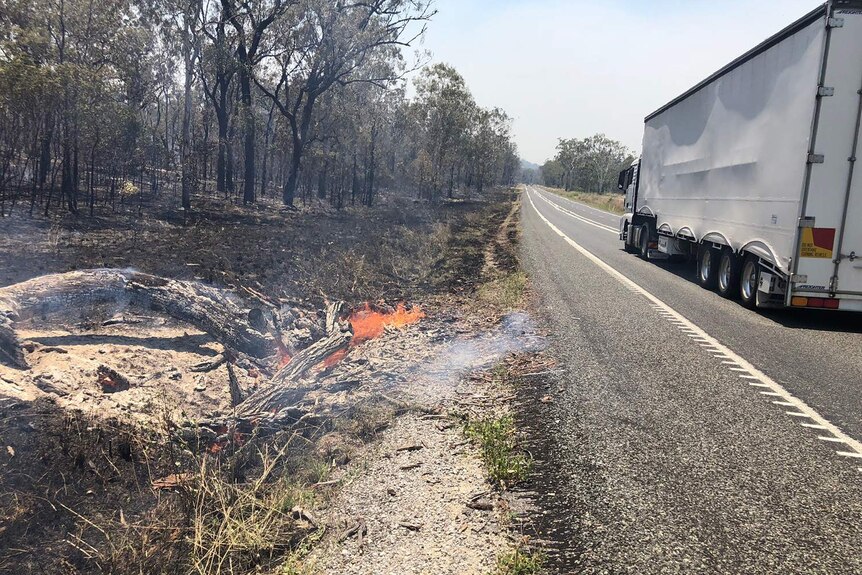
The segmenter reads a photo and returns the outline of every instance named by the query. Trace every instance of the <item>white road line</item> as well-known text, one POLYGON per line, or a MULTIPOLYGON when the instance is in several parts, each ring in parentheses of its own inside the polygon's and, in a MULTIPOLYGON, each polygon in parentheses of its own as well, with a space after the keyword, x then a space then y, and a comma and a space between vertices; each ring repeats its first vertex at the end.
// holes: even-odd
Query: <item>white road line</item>
POLYGON ((807 428, 819 430, 827 430, 827 428, 826 427, 822 425, 805 423, 801 423, 800 425, 807 428))
POLYGON ((845 442, 842 439, 833 437, 825 436, 818 436, 818 439, 826 442, 843 443, 845 442))
POLYGON ((608 232, 619 234, 619 230, 610 226, 600 223, 577 214, 558 205, 546 198, 540 193, 536 194, 550 206, 559 211, 576 219, 593 226, 608 232))
POLYGON ((862 458, 862 453, 855 452, 851 452, 840 451, 836 452, 839 456, 851 458, 862 458))
MULTIPOLYGON (((547 191, 547 193, 553 194, 555 198, 558 198, 564 202, 591 210, 596 212, 604 216, 613 217, 618 217, 617 214, 596 208, 583 203, 577 202, 564 197, 557 194, 551 191, 547 191)), ((537 193, 541 194, 546 191, 540 188, 539 188, 537 193)))
POLYGON ((758 381, 765 387, 770 389, 796 408, 798 412, 786 412, 791 416, 808 418, 834 436, 843 440, 856 456, 862 458, 862 443, 848 436, 836 426, 827 420, 801 400, 795 397, 778 383, 743 358, 711 336, 705 331, 648 291, 572 239, 552 223, 539 211, 534 202, 528 187, 526 194, 534 211, 550 228, 573 248, 593 263, 626 286, 640 294, 652 303, 662 308, 690 330, 698 334, 704 339, 712 343, 715 348, 721 351, 721 355, 715 356, 735 361, 739 366, 745 368, 750 375, 739 375, 744 379, 753 379, 758 381))

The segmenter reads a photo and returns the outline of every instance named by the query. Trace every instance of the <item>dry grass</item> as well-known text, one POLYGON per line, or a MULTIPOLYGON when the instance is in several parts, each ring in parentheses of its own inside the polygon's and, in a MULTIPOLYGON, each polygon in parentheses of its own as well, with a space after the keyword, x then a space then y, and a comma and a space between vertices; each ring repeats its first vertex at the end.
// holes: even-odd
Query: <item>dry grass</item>
POLYGON ((305 530, 297 527, 298 510, 314 504, 314 495, 305 487, 289 477, 274 479, 273 475, 283 467, 285 452, 291 443, 287 443, 280 450, 273 452, 266 446, 258 452, 261 463, 260 474, 248 483, 234 483, 226 480, 224 471, 214 460, 203 457, 196 483, 185 494, 192 502, 192 520, 188 540, 191 546, 190 562, 191 572, 200 575, 214 575, 222 573, 246 573, 268 564, 289 553, 305 530))
POLYGON ((615 214, 621 214, 625 213, 624 206, 625 196, 618 193, 607 193, 603 194, 578 191, 567 191, 556 188, 542 187, 544 189, 562 197, 575 201, 615 214))
POLYGON ((501 278, 482 284, 477 291, 477 296, 480 301, 502 312, 523 308, 523 301, 528 279, 526 273, 518 271, 509 274, 501 278))

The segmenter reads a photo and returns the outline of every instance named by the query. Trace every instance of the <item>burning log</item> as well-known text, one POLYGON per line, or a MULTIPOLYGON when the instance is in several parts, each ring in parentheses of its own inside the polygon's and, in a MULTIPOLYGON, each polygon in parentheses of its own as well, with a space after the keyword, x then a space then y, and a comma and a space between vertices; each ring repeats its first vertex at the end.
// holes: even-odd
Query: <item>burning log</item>
POLYGON ((339 317, 343 310, 343 301, 328 305, 326 324, 331 330, 328 335, 297 354, 272 377, 270 385, 249 396, 238 408, 239 416, 252 416, 256 414, 277 412, 300 399, 309 390, 297 388, 293 385, 307 372, 337 352, 347 349, 353 337, 353 332, 349 322, 341 322, 339 317))
POLYGON ((171 317, 191 324, 212 336, 226 347, 259 359, 268 357, 276 351, 274 337, 260 330, 266 327, 263 314, 251 312, 232 293, 193 282, 173 280, 127 270, 101 269, 46 275, 0 289, 0 358, 17 367, 27 369, 27 363, 21 348, 21 343, 14 330, 14 323, 38 316, 53 313, 79 313, 96 305, 106 303, 159 311, 171 317))

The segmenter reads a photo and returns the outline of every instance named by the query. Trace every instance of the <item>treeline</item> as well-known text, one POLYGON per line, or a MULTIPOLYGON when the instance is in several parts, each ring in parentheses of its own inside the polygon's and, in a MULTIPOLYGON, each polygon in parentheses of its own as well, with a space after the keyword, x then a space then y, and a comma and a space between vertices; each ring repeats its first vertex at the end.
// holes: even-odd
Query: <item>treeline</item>
POLYGON ((567 189, 599 193, 616 192, 619 172, 629 166, 635 159, 631 152, 621 143, 608 138, 603 133, 584 139, 560 139, 556 156, 541 167, 541 176, 545 185, 567 189))
POLYGON ((434 13, 428 0, 373 0, 366 2, 311 0, 0 0, 0 215, 9 212, 16 202, 28 202, 30 211, 60 209, 72 212, 149 197, 174 193, 188 210, 196 193, 211 193, 248 204, 263 196, 278 197, 287 205, 319 197, 339 207, 352 202, 371 206, 379 188, 408 186, 417 196, 433 200, 467 189, 481 191, 488 186, 511 182, 517 177, 518 157, 510 136, 510 119, 501 111, 477 107, 458 72, 442 64, 420 71, 414 97, 407 99, 405 81, 417 69, 402 54, 421 36, 434 13))

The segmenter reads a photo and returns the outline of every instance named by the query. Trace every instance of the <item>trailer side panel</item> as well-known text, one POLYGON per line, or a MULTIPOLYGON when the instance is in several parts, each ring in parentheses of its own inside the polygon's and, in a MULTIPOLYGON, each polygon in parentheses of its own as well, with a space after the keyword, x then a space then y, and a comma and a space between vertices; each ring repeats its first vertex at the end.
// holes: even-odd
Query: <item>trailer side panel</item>
POLYGON ((759 255, 789 274, 796 241, 798 220, 825 40, 825 19, 820 17, 647 120, 644 137, 639 210, 657 214, 658 231, 727 245, 759 255))

